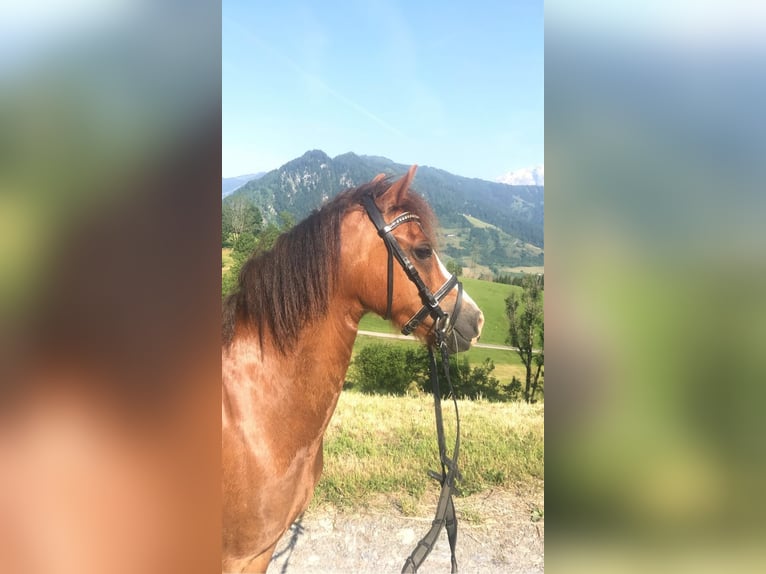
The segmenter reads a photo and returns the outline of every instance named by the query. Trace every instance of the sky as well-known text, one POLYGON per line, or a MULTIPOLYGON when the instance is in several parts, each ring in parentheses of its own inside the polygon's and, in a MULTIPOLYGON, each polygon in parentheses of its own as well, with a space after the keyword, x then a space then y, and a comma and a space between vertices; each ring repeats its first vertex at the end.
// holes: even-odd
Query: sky
POLYGON ((458 175, 494 180, 509 171, 544 164, 543 0, 406 2, 402 0, 248 1, 222 1, 222 176, 229 177, 274 169, 312 149, 321 149, 332 157, 347 152, 383 156, 400 163, 435 166, 458 175))

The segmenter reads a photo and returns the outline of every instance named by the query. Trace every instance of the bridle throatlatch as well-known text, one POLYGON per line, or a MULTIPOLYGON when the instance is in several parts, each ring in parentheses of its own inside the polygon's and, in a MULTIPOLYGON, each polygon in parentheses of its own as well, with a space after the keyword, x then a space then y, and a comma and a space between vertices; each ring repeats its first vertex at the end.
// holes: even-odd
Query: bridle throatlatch
POLYGON ((451 552, 451 573, 456 574, 458 570, 455 554, 457 539, 457 522, 452 496, 457 490, 455 482, 462 479, 457 464, 460 442, 460 425, 457 402, 450 381, 448 339, 453 333, 454 325, 462 304, 462 285, 454 274, 433 294, 424 283, 417 270, 406 255, 391 232, 400 225, 411 222, 420 223, 420 217, 410 212, 403 213, 387 225, 371 194, 363 197, 362 203, 388 249, 387 290, 387 306, 385 318, 391 319, 393 288, 393 258, 397 259, 411 282, 415 284, 424 305, 402 328, 402 333, 409 336, 428 316, 433 318, 434 345, 429 346, 430 376, 433 389, 436 427, 441 469, 441 473, 429 470, 428 475, 441 483, 441 491, 434 520, 430 529, 406 560, 401 573, 414 574, 432 550, 442 528, 446 529, 451 552), (442 413, 438 368, 434 347, 440 350, 442 370, 452 396, 456 415, 456 435, 452 458, 447 455, 442 413), (457 288, 457 299, 451 316, 441 308, 440 303, 453 288, 457 288))

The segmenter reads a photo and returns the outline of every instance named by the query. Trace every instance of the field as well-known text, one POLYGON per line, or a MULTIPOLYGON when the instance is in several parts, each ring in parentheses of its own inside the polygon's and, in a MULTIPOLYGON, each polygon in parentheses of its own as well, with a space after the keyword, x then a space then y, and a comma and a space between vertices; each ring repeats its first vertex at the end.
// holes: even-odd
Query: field
POLYGON ((516 267, 509 268, 509 272, 514 273, 542 274, 544 273, 544 266, 522 266, 516 267))
MULTIPOLYGON (((482 310, 485 317, 485 324, 481 339, 482 343, 505 345, 509 327, 508 320, 505 314, 505 300, 511 292, 522 292, 520 287, 468 278, 460 277, 466 291, 482 310)), ((365 330, 386 333, 394 333, 399 332, 387 322, 376 316, 370 314, 365 316, 360 324, 360 329, 365 330)))
POLYGON ((465 217, 473 227, 488 229, 499 229, 495 225, 485 222, 479 219, 469 215, 463 213, 463 217, 465 217))
MULTIPOLYGON (((314 506, 328 504, 343 508, 366 507, 380 500, 381 494, 406 514, 414 510, 428 492, 437 490, 434 481, 426 477, 425 470, 437 468, 438 462, 431 397, 397 397, 369 396, 345 390, 341 395, 338 406, 326 433, 324 447, 324 471, 312 502, 314 506)), ((460 467, 464 480, 458 485, 465 496, 495 488, 508 489, 533 484, 542 484, 544 477, 544 408, 542 404, 529 405, 525 403, 489 403, 482 401, 460 401, 461 438, 460 467)), ((445 402, 443 407, 448 450, 454 446, 454 414, 451 402, 445 402)))

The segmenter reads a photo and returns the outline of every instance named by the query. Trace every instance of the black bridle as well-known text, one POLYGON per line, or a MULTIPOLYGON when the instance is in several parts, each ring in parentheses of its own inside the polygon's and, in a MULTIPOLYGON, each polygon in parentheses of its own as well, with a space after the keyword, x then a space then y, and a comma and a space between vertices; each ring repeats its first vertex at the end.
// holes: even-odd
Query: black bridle
POLYGON ((409 319, 402 329, 402 334, 409 335, 419 326, 426 317, 431 316, 435 319, 434 330, 438 337, 439 331, 446 338, 451 335, 462 303, 462 285, 454 274, 434 293, 424 283, 415 267, 405 253, 392 233, 396 228, 405 223, 414 222, 420 224, 420 219, 417 215, 410 212, 405 212, 394 219, 391 223, 387 225, 371 194, 362 197, 362 203, 388 250, 387 283, 387 305, 385 319, 391 319, 393 292, 393 257, 399 262, 410 281, 416 285, 419 294, 423 302, 423 307, 409 319), (458 290, 457 300, 451 316, 441 308, 440 303, 455 286, 458 290))
POLYGON ((402 213, 387 225, 371 194, 363 196, 362 203, 388 249, 387 294, 386 320, 391 318, 393 291, 393 258, 397 259, 410 281, 415 283, 424 306, 402 327, 402 333, 409 335, 429 316, 433 318, 434 344, 429 346, 430 374, 433 391, 437 438, 442 472, 429 471, 428 475, 440 482, 442 488, 437 506, 435 518, 429 531, 421 540, 405 562, 401 573, 414 574, 432 550, 442 528, 446 529, 451 552, 451 573, 458 572, 455 554, 457 538, 457 523, 452 495, 457 491, 455 481, 462 479, 457 464, 460 441, 460 425, 457 402, 452 387, 449 370, 449 352, 447 342, 452 333, 462 302, 462 285, 454 274, 433 294, 428 288, 392 233, 400 225, 411 222, 420 223, 420 217, 410 212, 402 213), (437 360, 434 353, 434 346, 440 349, 442 367, 454 404, 456 416, 456 436, 452 458, 448 457, 444 432, 437 360), (441 308, 440 303, 454 287, 458 289, 456 302, 451 316, 441 308))

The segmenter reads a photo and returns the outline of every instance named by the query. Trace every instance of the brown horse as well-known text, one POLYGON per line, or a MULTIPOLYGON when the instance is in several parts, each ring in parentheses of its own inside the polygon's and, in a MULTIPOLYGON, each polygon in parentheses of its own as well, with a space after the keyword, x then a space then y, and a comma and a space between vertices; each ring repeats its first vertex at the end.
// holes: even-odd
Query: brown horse
MULTIPOLYGON (((417 168, 413 165, 406 176, 392 183, 381 175, 361 187, 343 192, 278 239, 273 249, 250 259, 241 270, 238 289, 224 304, 222 360, 223 568, 226 572, 265 572, 279 538, 307 507, 321 473, 323 437, 341 391, 361 316, 370 311, 382 316, 390 310, 391 320, 400 327, 425 304, 418 290, 398 264, 393 266, 393 290, 388 292, 387 248, 363 205, 370 197, 387 223, 401 216, 392 235, 427 287, 434 292, 451 278, 433 250, 434 216, 423 199, 408 189, 417 168)), ((452 350, 465 350, 480 336, 484 315, 466 294, 451 327, 452 350)), ((428 315, 414 332, 425 343, 432 343, 435 320, 428 315)), ((457 287, 442 293, 441 309, 450 314, 459 298, 457 287)))

